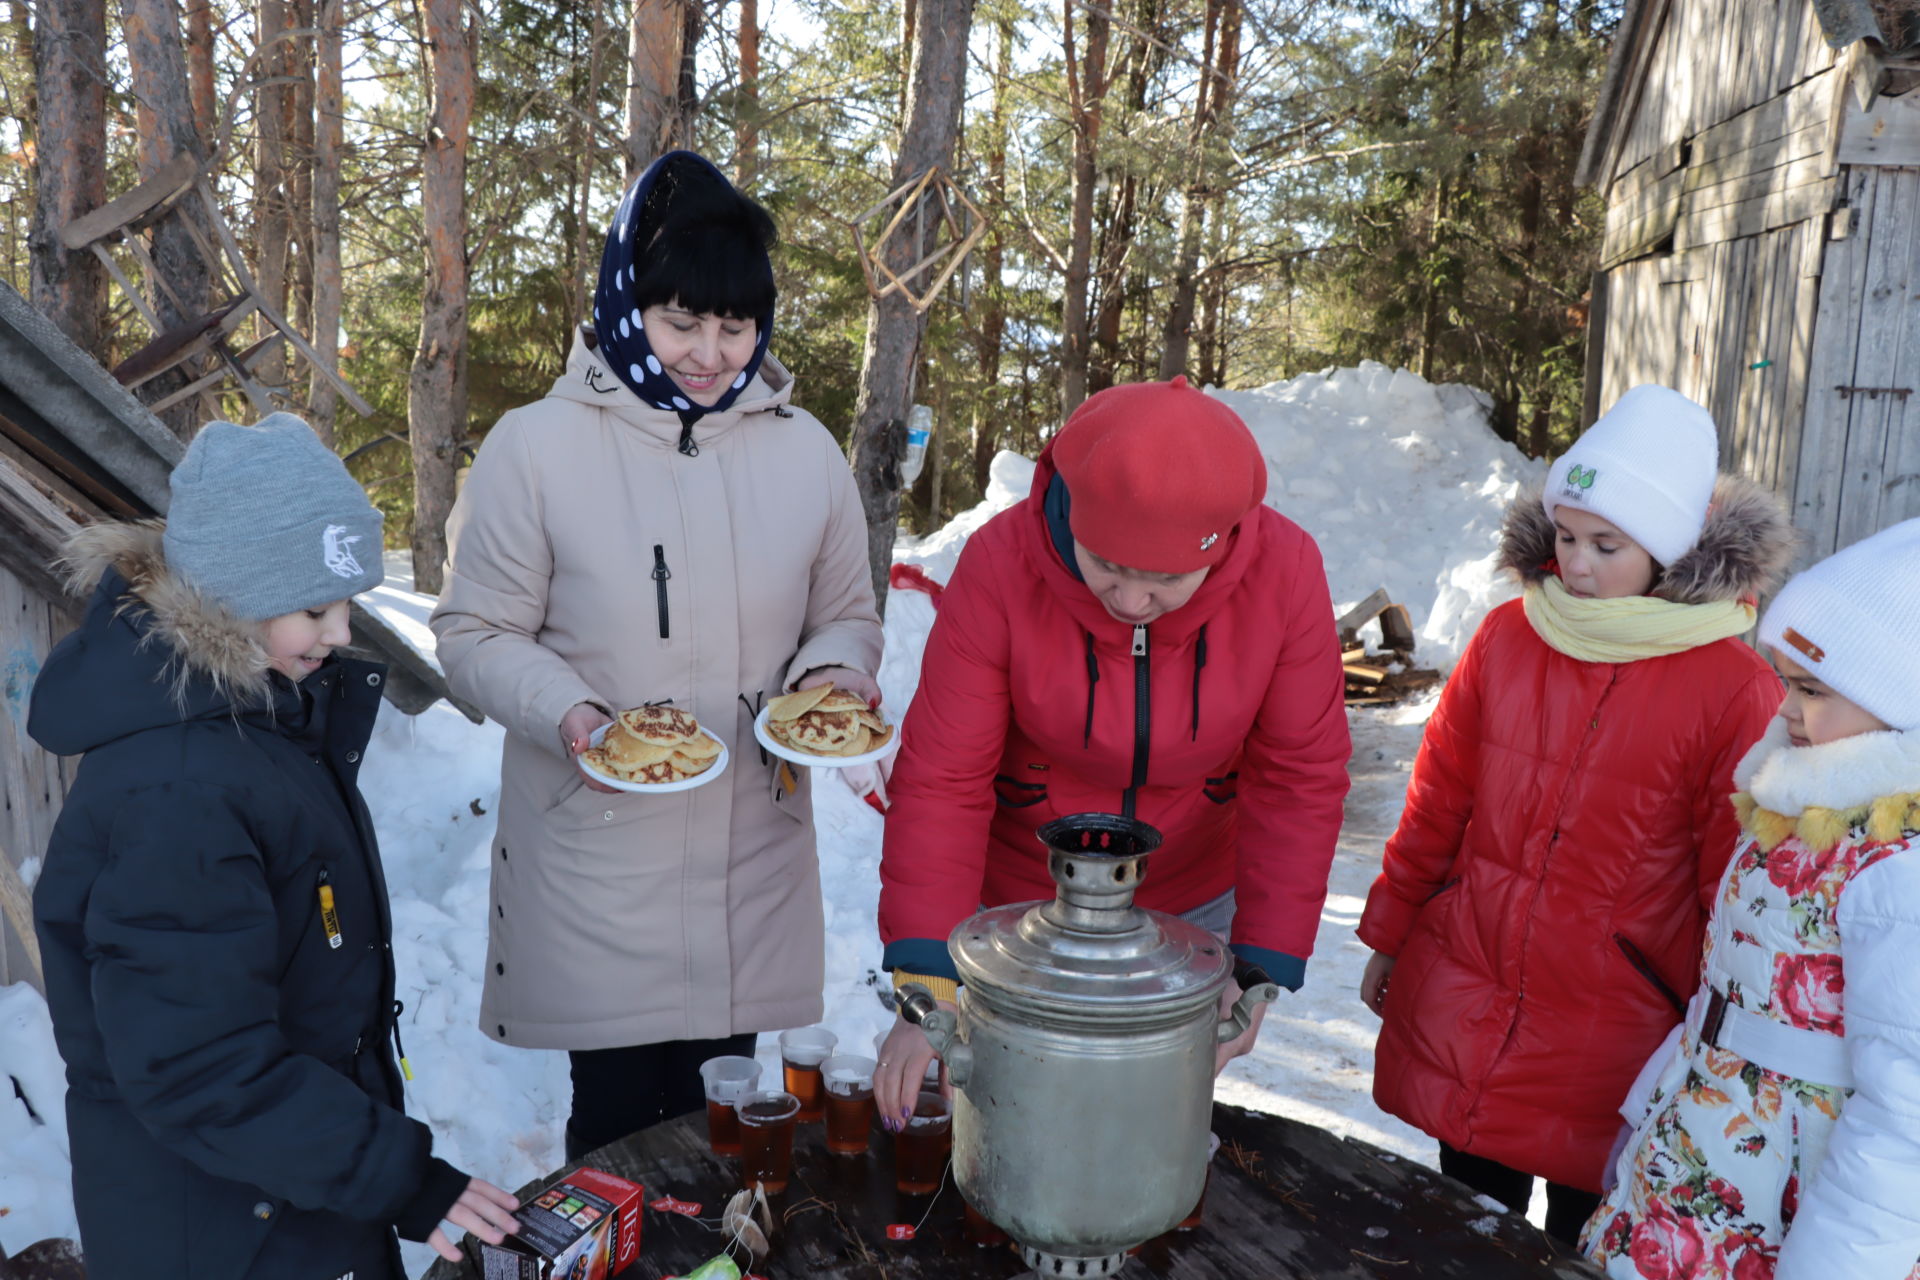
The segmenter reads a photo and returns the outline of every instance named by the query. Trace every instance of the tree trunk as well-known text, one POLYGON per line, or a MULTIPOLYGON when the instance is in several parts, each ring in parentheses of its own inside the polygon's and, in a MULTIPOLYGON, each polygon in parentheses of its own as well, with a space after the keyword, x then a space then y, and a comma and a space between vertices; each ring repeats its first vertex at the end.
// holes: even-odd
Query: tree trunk
POLYGON ((587 70, 580 114, 576 121, 576 175, 577 205, 567 295, 569 327, 582 323, 590 316, 592 294, 599 260, 592 209, 593 176, 598 167, 595 131, 590 122, 596 119, 604 57, 606 14, 603 0, 591 0, 587 70))
MULTIPOLYGON (((255 279, 264 298, 281 316, 287 314, 289 252, 291 241, 290 175, 287 146, 292 102, 291 85, 268 83, 255 90, 256 148, 252 217, 256 248, 255 279)), ((291 40, 282 37, 289 27, 287 0, 257 0, 256 15, 260 73, 263 80, 278 80, 291 76, 291 40)), ((284 344, 276 342, 266 350, 256 365, 257 379, 269 387, 283 387, 288 376, 284 344)))
MULTIPOLYGON (((320 0, 316 16, 315 139, 313 166, 313 313, 311 342, 323 368, 338 372, 338 339, 342 308, 340 216, 341 165, 343 145, 343 0, 320 0)), ((311 381, 309 418, 318 436, 331 447, 334 442, 338 396, 331 382, 317 375, 311 381)))
POLYGON ((213 0, 185 0, 186 52, 190 97, 196 130, 202 139, 211 138, 218 122, 212 26, 213 0))
MULTIPOLYGON (((912 394, 912 374, 919 361, 926 319, 898 292, 870 302, 853 436, 853 467, 867 519, 870 563, 877 603, 884 607, 899 505, 899 464, 905 450, 905 420, 912 394)), ((974 0, 918 0, 904 128, 892 177, 895 187, 918 177, 932 167, 949 167, 965 88, 966 57, 974 0)), ((907 235, 890 240, 885 260, 892 271, 903 274, 924 255, 924 247, 907 235)))
MULTIPOLYGON (((291 236, 293 247, 290 287, 292 298, 291 324, 301 333, 310 334, 313 320, 313 169, 316 141, 315 134, 314 39, 303 35, 293 45, 289 54, 295 83, 291 88, 291 98, 288 169, 291 236)), ((305 31, 314 29, 316 0, 291 0, 289 16, 295 28, 305 31)), ((322 380, 308 371, 309 391, 312 381, 322 380)))
MULTIPOLYGON (((998 384, 1007 316, 1003 274, 1005 246, 999 223, 994 222, 983 239, 980 260, 982 283, 975 309, 980 319, 975 337, 982 400, 992 397, 998 384)), ((1006 160, 1008 141, 1006 106, 1014 59, 1015 31, 1011 17, 1002 16, 996 20, 997 48, 985 154, 988 191, 983 193, 994 207, 1006 206, 1006 160)), ((990 407, 983 413, 976 403, 973 419, 972 473, 977 493, 983 498, 990 480, 991 461, 999 446, 999 415, 990 407)))
POLYGON ((408 414, 416 506, 411 540, 416 587, 430 595, 441 590, 446 552, 445 523, 453 501, 459 445, 465 431, 467 412, 467 290, 465 168, 474 101, 476 28, 465 24, 462 0, 422 0, 431 87, 431 107, 422 154, 421 210, 426 249, 426 273, 420 337, 410 376, 408 414))
POLYGON ((1217 121, 1230 109, 1237 70, 1241 10, 1237 0, 1208 0, 1203 75, 1198 89, 1190 134, 1192 170, 1182 204, 1176 262, 1158 376, 1166 380, 1187 371, 1199 281, 1199 259, 1210 205, 1217 199, 1223 184, 1216 182, 1207 157, 1217 121))
POLYGON ((682 0, 634 0, 629 29, 627 113, 627 180, 631 182, 664 151, 671 149, 677 128, 683 41, 687 24, 682 0))
POLYGON ((758 90, 760 37, 757 0, 740 0, 738 35, 739 91, 736 104, 736 149, 735 162, 736 184, 744 190, 752 187, 757 176, 759 140, 759 103, 758 90))
MULTIPOLYGON (((204 142, 195 127, 181 32, 172 0, 121 0, 123 30, 134 98, 137 102, 138 168, 142 180, 183 151, 204 162, 204 142)), ((204 315, 209 307, 210 269, 184 220, 201 218, 197 202, 186 200, 152 229, 151 254, 160 278, 148 284, 150 304, 166 328, 204 315)), ((197 427, 198 407, 189 399, 160 416, 181 439, 191 438, 197 427)), ((159 399, 184 385, 190 375, 179 368, 147 382, 140 389, 143 397, 159 399)))
POLYGON ((1086 398, 1089 352, 1088 295, 1091 273, 1093 204, 1098 175, 1099 137, 1108 82, 1107 58, 1111 23, 1107 9, 1089 5, 1086 10, 1084 54, 1075 59, 1074 16, 1077 0, 1063 0, 1063 26, 1069 106, 1073 136, 1072 177, 1069 236, 1062 311, 1061 397, 1062 421, 1086 398))
POLYGON ((102 326, 107 306, 106 273, 90 251, 68 252, 58 239, 61 227, 106 202, 105 112, 106 100, 106 32, 104 0, 37 0, 33 48, 36 99, 37 192, 29 238, 31 303, 82 349, 104 358, 102 326))

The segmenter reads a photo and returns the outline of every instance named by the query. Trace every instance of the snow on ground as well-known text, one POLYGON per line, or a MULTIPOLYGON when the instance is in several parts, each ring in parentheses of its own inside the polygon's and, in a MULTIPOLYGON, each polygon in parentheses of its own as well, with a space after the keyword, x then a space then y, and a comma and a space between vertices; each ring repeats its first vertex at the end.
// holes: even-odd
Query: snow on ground
MULTIPOLYGON (((1482 397, 1463 387, 1432 387, 1410 373, 1372 364, 1308 375, 1254 391, 1218 393, 1248 421, 1270 464, 1269 502, 1320 539, 1335 607, 1343 608, 1383 585, 1413 613, 1424 663, 1449 668, 1485 611, 1512 593, 1493 574, 1494 532, 1517 486, 1540 471, 1487 430, 1482 397)), ((361 779, 380 832, 393 902, 402 1034, 416 1078, 408 1087, 408 1110, 434 1127, 438 1151, 458 1167, 513 1188, 559 1165, 568 1086, 565 1054, 504 1048, 476 1028, 485 943, 487 858, 498 797, 499 727, 472 725, 443 703, 412 719, 384 706, 361 779)), ((1255 1052, 1230 1066, 1218 1088, 1222 1100, 1289 1115, 1431 1164, 1437 1156, 1434 1141, 1374 1108, 1369 1094, 1376 1021, 1356 997, 1367 951, 1352 935, 1384 841, 1396 822, 1431 697, 1417 704, 1353 711, 1353 786, 1307 985, 1272 1008, 1255 1052)), ((47 1235, 74 1235, 62 1100, 64 1082, 43 1000, 23 984, 0 989, 0 1074, 17 1078, 25 1102, 0 1089, 0 1246, 12 1251, 47 1235)), ((827 921, 826 1023, 852 1051, 866 1052, 890 1018, 878 1000, 880 947, 874 930, 881 817, 823 770, 814 791, 827 921)), ((1033 463, 1005 452, 995 459, 988 500, 896 554, 944 582, 971 532, 1028 491, 1033 463)), ((890 596, 882 685, 889 707, 903 711, 919 681, 919 654, 935 612, 925 594, 898 590, 890 596)), ((388 555, 388 582, 367 603, 429 655, 428 600, 413 593, 404 555, 388 555)), ((762 1036, 760 1059, 777 1074, 775 1037, 762 1036)), ((431 1260, 417 1244, 406 1255, 415 1275, 431 1260)))

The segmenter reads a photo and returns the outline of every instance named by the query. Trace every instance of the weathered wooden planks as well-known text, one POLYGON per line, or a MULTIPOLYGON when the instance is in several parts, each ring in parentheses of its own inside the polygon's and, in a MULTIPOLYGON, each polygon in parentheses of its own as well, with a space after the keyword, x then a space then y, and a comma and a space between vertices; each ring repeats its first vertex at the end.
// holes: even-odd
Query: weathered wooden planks
MULTIPOLYGON (((1463 1188, 1426 1167, 1281 1117, 1216 1104, 1213 1127, 1223 1142, 1211 1168, 1201 1227, 1148 1243, 1119 1275, 1170 1280, 1420 1280, 1586 1280, 1600 1273, 1553 1244, 1516 1215, 1489 1212, 1463 1188)), ((819 1126, 801 1126, 796 1140, 793 1183, 773 1204, 777 1225, 773 1253, 753 1268, 768 1280, 987 1280, 1032 1275, 1009 1248, 968 1243, 959 1197, 949 1184, 937 1197, 901 1197, 894 1192, 891 1139, 877 1131, 870 1155, 846 1159, 825 1154, 819 1126), (913 1241, 889 1241, 885 1228, 892 1223, 919 1224, 913 1241)), ((737 1167, 709 1152, 703 1112, 641 1132, 589 1156, 588 1164, 643 1183, 648 1201, 666 1195, 701 1204, 705 1216, 714 1217, 737 1186, 737 1167)), ((641 1229, 641 1255, 627 1275, 642 1280, 681 1274, 720 1251, 721 1236, 681 1215, 648 1210, 641 1229)), ((428 1271, 426 1280, 470 1280, 478 1270, 441 1262, 428 1271)), ((520 1191, 522 1198, 551 1178, 520 1191)))
POLYGON ((1862 112, 1850 99, 1844 103, 1836 157, 1839 163, 1885 166, 1920 166, 1920 93, 1911 93, 1903 97, 1877 99, 1872 108, 1862 112))

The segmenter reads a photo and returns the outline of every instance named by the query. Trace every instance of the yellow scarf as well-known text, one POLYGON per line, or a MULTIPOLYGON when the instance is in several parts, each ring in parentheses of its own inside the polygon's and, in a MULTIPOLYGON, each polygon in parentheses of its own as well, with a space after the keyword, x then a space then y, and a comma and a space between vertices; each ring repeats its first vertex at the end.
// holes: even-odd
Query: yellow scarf
POLYGON ((1526 586, 1523 606, 1528 620, 1542 640, 1557 651, 1584 662, 1621 663, 1677 653, 1742 634, 1753 626, 1757 610, 1743 602, 1723 601, 1687 605, 1645 596, 1606 599, 1576 598, 1557 576, 1548 576, 1539 584, 1526 586))

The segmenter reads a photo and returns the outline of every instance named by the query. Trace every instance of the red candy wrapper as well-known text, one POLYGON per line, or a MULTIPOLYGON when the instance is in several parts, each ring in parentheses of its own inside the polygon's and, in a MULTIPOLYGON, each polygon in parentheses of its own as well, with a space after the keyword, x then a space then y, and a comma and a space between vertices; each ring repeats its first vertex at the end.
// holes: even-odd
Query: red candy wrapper
POLYGON ((909 1241, 915 1238, 916 1230, 914 1226, 906 1224, 890 1224, 885 1231, 888 1239, 898 1241, 909 1241))

